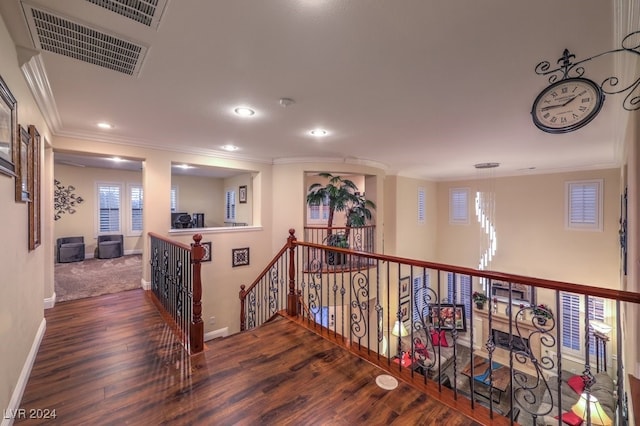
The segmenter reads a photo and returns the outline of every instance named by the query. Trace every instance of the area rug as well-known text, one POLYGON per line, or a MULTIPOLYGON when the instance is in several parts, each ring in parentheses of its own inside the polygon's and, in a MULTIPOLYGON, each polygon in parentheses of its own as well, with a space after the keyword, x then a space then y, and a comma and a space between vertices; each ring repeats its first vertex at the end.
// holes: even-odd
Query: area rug
POLYGON ((65 263, 56 263, 54 273, 55 292, 57 301, 67 301, 140 288, 142 276, 142 256, 138 254, 111 259, 87 259, 81 262, 65 263))
MULTIPOLYGON (((517 420, 520 425, 527 426, 533 426, 533 419, 530 413, 535 413, 541 403, 543 390, 542 388, 538 388, 531 391, 528 404, 521 398, 521 402, 527 407, 525 408, 514 401, 514 405, 520 408, 520 413, 517 420)), ((456 377, 456 386, 459 392, 464 396, 470 395, 470 387, 469 378, 460 372, 466 366, 470 359, 470 352, 468 348, 462 345, 457 345, 457 359, 458 359, 455 377, 456 377)), ((509 412, 510 408, 510 389, 500 398, 500 403, 494 403, 494 408, 503 413, 509 412)), ((451 379, 454 377, 454 367, 451 365, 442 372, 451 379)), ((525 375, 527 378, 527 383, 535 383, 535 378, 529 375, 525 375)), ((488 405, 488 399, 477 395, 478 400, 488 405)), ((478 390, 482 393, 486 393, 481 385, 476 385, 480 387, 478 390)))

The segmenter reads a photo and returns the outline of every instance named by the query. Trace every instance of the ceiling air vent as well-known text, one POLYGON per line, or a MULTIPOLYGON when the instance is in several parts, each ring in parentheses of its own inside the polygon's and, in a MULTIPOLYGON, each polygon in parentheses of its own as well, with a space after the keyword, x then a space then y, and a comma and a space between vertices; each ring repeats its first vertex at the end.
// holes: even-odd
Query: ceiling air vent
POLYGON ((58 15, 23 4, 30 31, 37 49, 43 50, 63 55, 129 75, 135 76, 139 73, 143 59, 147 51, 146 47, 90 27, 58 15))
POLYGON ((150 27, 157 28, 164 9, 168 0, 85 0, 91 3, 150 27))

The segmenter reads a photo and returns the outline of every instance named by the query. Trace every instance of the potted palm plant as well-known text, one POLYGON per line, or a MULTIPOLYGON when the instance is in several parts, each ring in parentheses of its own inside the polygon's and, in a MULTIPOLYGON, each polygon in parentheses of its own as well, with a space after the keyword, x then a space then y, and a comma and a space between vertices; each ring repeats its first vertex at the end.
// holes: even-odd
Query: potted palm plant
MULTIPOLYGON (((370 208, 375 208, 375 203, 365 199, 358 191, 358 186, 352 181, 331 173, 323 172, 318 175, 329 180, 326 184, 314 183, 308 189, 306 201, 309 206, 317 206, 328 202, 327 235, 324 240, 327 245, 342 248, 349 248, 349 238, 350 228, 364 225, 372 216, 370 208), (345 212, 347 217, 347 232, 333 232, 333 221, 335 212, 345 212)), ((327 263, 335 265, 342 263, 344 256, 339 256, 334 252, 328 252, 327 263)))

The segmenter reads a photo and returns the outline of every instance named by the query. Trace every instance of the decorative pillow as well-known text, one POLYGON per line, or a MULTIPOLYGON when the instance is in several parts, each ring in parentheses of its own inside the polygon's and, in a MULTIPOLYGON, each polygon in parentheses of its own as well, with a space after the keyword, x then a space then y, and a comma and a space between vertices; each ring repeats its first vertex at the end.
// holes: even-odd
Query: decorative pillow
POLYGON ((431 335, 433 347, 434 346, 449 347, 446 337, 445 330, 441 330, 439 334, 436 330, 431 330, 431 335))
MULTIPOLYGON (((583 422, 583 419, 582 419, 572 412, 568 410, 568 412, 563 413, 561 417, 562 422, 571 426, 581 426, 583 422)), ((561 416, 556 416, 553 418, 557 419, 561 416)))
POLYGON ((422 341, 420 338, 415 338, 414 343, 415 349, 415 353, 422 356, 424 360, 425 359, 429 359, 429 353, 426 346, 422 341))
POLYGON ((574 375, 567 380, 567 384, 579 395, 583 393, 585 385, 583 377, 578 375, 574 375))

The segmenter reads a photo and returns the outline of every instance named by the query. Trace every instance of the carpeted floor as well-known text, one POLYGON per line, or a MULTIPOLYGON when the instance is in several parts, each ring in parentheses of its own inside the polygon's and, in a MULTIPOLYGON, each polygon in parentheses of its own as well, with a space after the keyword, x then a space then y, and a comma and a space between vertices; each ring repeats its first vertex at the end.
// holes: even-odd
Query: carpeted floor
POLYGON ((55 264, 54 276, 56 297, 58 302, 78 299, 140 288, 142 276, 142 256, 138 255, 129 255, 112 259, 89 259, 79 262, 55 264))

